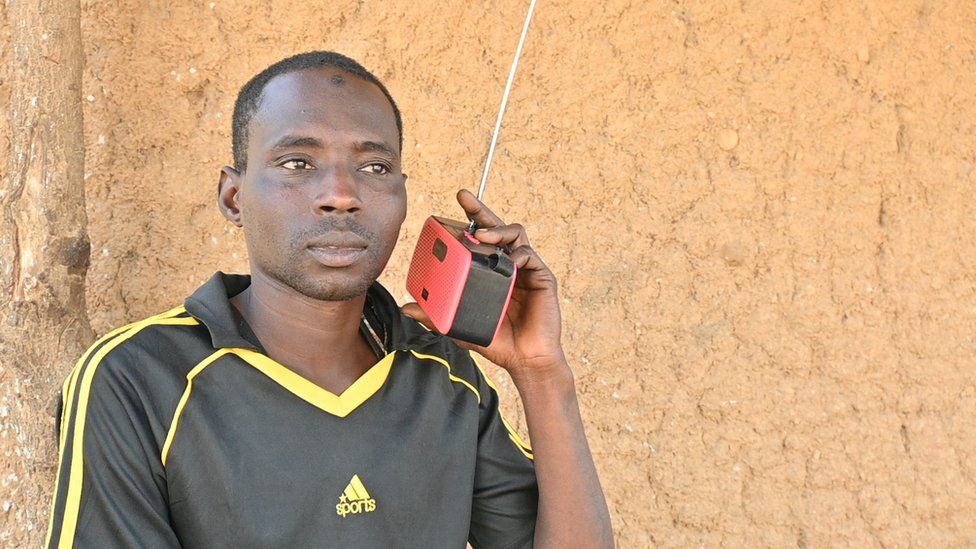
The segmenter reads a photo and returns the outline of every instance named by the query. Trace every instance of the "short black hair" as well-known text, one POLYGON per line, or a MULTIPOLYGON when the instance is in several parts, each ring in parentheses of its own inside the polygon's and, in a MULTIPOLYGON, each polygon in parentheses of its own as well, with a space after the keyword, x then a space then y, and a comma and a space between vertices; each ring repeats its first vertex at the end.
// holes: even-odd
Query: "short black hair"
POLYGON ((255 76, 240 89, 235 104, 232 121, 232 147, 235 169, 242 171, 246 168, 249 125, 260 103, 263 91, 270 80, 279 75, 315 68, 330 67, 338 69, 360 78, 377 86, 389 101, 393 110, 399 137, 399 144, 401 151, 403 144, 403 129, 400 111, 388 90, 374 75, 353 59, 333 51, 313 51, 295 55, 278 61, 255 76))

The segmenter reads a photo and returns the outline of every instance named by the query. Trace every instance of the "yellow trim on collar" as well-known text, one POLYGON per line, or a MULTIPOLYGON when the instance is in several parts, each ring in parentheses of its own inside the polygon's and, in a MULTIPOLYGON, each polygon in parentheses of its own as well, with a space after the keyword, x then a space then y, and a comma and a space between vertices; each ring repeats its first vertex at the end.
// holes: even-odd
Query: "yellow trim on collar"
POLYGON ((376 363, 339 396, 315 384, 302 376, 265 355, 248 349, 234 348, 227 351, 236 355, 292 393, 309 403, 337 417, 344 418, 361 405, 373 395, 384 385, 393 364, 396 352, 392 352, 376 363))

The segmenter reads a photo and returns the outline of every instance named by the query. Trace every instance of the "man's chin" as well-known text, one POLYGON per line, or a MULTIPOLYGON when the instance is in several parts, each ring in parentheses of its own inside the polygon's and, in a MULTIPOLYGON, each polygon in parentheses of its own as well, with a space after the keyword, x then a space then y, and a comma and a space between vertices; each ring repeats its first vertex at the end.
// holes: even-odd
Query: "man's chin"
POLYGON ((321 301, 346 301, 361 297, 365 294, 375 279, 369 277, 352 275, 344 276, 339 273, 331 273, 327 276, 316 276, 306 277, 296 276, 289 280, 284 280, 291 288, 307 297, 321 301))
POLYGON ((260 265, 251 263, 252 275, 258 275, 272 285, 284 286, 306 297, 321 301, 349 301, 363 296, 378 277, 382 269, 377 269, 375 265, 357 265, 341 268, 328 268, 315 263, 306 263, 295 266, 298 268, 283 269, 276 265, 260 265))
POLYGON ((309 291, 300 291, 306 296, 321 301, 328 301, 332 302, 347 301, 363 296, 368 289, 369 285, 359 289, 338 289, 334 288, 326 289, 316 289, 309 291))

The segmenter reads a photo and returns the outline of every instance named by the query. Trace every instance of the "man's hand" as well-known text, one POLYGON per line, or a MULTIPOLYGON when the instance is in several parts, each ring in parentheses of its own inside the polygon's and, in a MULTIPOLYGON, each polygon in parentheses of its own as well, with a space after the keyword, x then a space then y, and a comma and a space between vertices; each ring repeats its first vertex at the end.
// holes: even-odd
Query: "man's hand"
MULTIPOLYGON (((480 241, 511 250, 510 256, 518 267, 515 286, 507 314, 490 347, 482 347, 455 340, 462 347, 477 352, 508 371, 521 396, 534 454, 540 496, 535 535, 535 546, 540 548, 559 547, 613 547, 613 537, 609 514, 585 435, 575 391, 575 383, 561 346, 561 321, 555 276, 530 246, 524 227, 517 224, 507 225, 470 192, 462 189, 456 197, 468 216, 481 228, 474 234, 480 241)), ((433 325, 416 302, 403 306, 403 312, 433 330, 433 325)))
MULTIPOLYGON (((555 276, 531 247, 525 230, 520 224, 506 224, 468 190, 460 190, 456 198, 467 215, 479 228, 475 234, 477 240, 511 250, 510 257, 518 267, 515 286, 507 314, 490 346, 483 347, 455 340, 462 347, 476 352, 507 370, 516 383, 542 381, 550 377, 566 374, 566 361, 561 344, 561 321, 555 276)), ((430 329, 435 328, 417 303, 409 303, 402 308, 403 313, 419 321, 430 329)))

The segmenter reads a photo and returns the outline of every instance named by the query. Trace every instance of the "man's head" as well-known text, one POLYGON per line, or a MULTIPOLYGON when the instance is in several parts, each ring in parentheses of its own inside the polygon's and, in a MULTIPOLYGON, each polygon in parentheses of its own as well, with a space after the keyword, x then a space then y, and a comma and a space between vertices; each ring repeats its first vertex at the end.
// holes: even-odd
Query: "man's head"
POLYGON ((263 71, 242 88, 235 107, 233 126, 235 167, 222 168, 218 203, 225 217, 244 229, 252 273, 285 285, 302 294, 319 300, 347 300, 363 294, 384 268, 392 252, 406 212, 405 176, 401 170, 402 127, 398 110, 385 87, 355 61, 331 52, 314 52, 286 59, 263 71))

